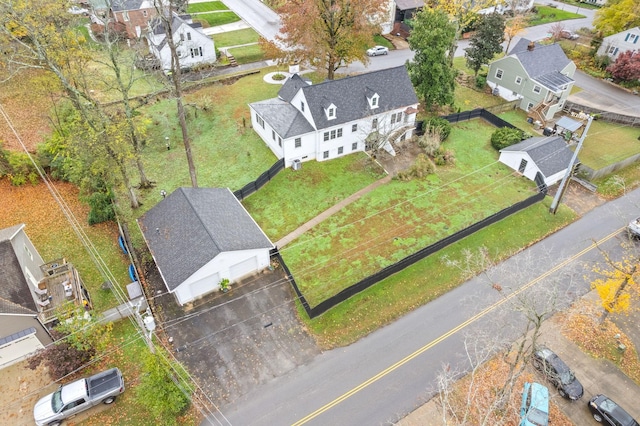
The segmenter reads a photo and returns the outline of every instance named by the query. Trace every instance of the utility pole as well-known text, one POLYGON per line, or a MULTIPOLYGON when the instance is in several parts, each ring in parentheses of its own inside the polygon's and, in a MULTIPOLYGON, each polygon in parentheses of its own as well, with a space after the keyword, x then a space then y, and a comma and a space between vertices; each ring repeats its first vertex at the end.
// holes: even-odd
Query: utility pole
POLYGON ((582 134, 580 138, 579 142, 571 159, 567 170, 563 179, 558 188, 557 192, 551 205, 549 210, 551 214, 555 214, 557 210, 562 197, 568 185, 569 179, 573 172, 574 167, 578 157, 579 152, 585 139, 593 119, 593 116, 590 115, 587 122, 585 129, 582 134))

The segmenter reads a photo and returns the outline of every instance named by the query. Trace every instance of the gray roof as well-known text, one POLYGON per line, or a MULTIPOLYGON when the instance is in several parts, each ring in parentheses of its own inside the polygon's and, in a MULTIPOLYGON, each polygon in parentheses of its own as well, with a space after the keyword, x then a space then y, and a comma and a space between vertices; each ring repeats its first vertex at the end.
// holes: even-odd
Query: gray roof
POLYGON ((169 290, 173 291, 189 277, 222 252, 256 249, 270 249, 274 246, 228 188, 179 188, 138 219, 143 235, 169 290))
MULTIPOLYGON (((191 15, 179 15, 173 12, 173 18, 171 24, 172 33, 175 34, 179 29, 182 25, 186 25, 192 28, 197 29, 202 28, 202 25, 199 23, 188 23, 191 19, 191 15)), ((153 30, 153 35, 166 35, 158 44, 157 48, 160 50, 167 44, 166 33, 163 22, 161 18, 155 18, 150 22, 150 26, 153 30)))
POLYGON ((561 90, 563 86, 570 83, 574 80, 560 72, 571 62, 558 44, 544 45, 538 43, 534 43, 534 49, 529 51, 528 46, 531 41, 523 38, 518 41, 509 54, 517 57, 525 70, 531 78, 555 92, 561 90))
POLYGON ((583 122, 577 121, 565 116, 562 116, 555 124, 556 126, 561 127, 572 132, 576 131, 577 130, 581 127, 583 126, 583 122))
POLYGON ((502 152, 526 152, 531 158, 545 177, 551 176, 561 171, 566 170, 573 155, 573 153, 565 141, 561 136, 554 136, 550 137, 533 137, 500 150, 502 152))
POLYGON ((113 0, 110 8, 114 11, 121 11, 138 10, 145 1, 146 0, 113 0))
POLYGON ((37 308, 30 291, 23 272, 13 248, 10 239, 17 231, 21 229, 24 225, 18 225, 13 227, 0 230, 0 314, 37 314, 37 308))
MULTIPOLYGON (((414 105, 419 103, 405 66, 403 65, 395 68, 386 69, 311 85, 304 83, 300 77, 294 77, 286 81, 279 93, 279 97, 286 102, 290 101, 299 90, 303 91, 307 106, 318 130, 327 128, 354 121, 400 108, 414 105), (324 108, 333 103, 336 107, 336 118, 328 121, 324 108), (375 109, 370 109, 367 98, 376 92, 379 96, 379 106, 375 109)), ((288 137, 308 132, 312 129, 299 122, 302 115, 298 116, 291 111, 281 108, 288 116, 279 119, 278 126, 287 132, 279 133, 283 137, 288 137)), ((271 105, 280 107, 281 103, 269 100, 250 105, 265 110, 265 106, 271 101, 271 105)), ((271 126, 271 121, 267 120, 271 126)))
POLYGON ((288 138, 309 133, 314 131, 314 129, 304 116, 297 109, 287 102, 276 98, 250 104, 252 107, 282 138, 288 138))

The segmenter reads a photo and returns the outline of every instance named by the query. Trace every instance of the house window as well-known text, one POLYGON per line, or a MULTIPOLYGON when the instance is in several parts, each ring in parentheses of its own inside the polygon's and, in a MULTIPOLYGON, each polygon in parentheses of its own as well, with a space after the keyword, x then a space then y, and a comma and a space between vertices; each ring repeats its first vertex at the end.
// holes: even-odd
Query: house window
POLYGON ((329 158, 329 151, 324 151, 323 154, 323 159, 325 159, 329 158))
POLYGON ((372 108, 373 107, 377 107, 378 105, 378 97, 373 97, 371 101, 372 108))
POLYGON ((343 128, 339 128, 338 130, 337 128, 337 136, 338 138, 342 137, 343 134, 342 129, 343 128))
POLYGON ((331 119, 335 118, 335 107, 330 107, 328 110, 327 115, 328 113, 328 118, 331 119))
POLYGON ((527 106, 526 111, 529 111, 532 107, 533 109, 534 104, 530 102, 529 102, 527 106))
POLYGON ((541 91, 541 87, 536 85, 535 85, 533 89, 533 92, 537 94, 539 94, 541 91))
POLYGON ((495 75, 496 78, 498 79, 502 79, 503 74, 503 70, 499 69, 497 69, 495 75))
POLYGON ((523 79, 519 76, 517 76, 515 80, 515 83, 519 85, 521 84, 522 80, 523 79))
POLYGON ((191 48, 190 50, 192 59, 193 57, 202 56, 202 49, 201 47, 199 48, 191 48))
POLYGON ((143 10, 142 13, 144 17, 147 17, 148 16, 148 12, 145 10, 143 10))
POLYGON ((391 117, 391 122, 392 126, 395 122, 400 123, 402 120, 402 112, 397 112, 399 113, 392 114, 391 117))
POLYGON ((358 146, 358 144, 359 143, 356 142, 352 143, 352 151, 353 151, 357 150, 358 146))
POLYGON ((323 136, 323 139, 325 142, 329 140, 329 132, 325 132, 323 136))
POLYGON ((356 132, 358 128, 358 125, 357 124, 353 124, 352 127, 352 132, 356 132))
POLYGON ((191 37, 191 33, 189 32, 187 32, 187 40, 191 40, 192 39, 191 37))
POLYGON ((265 125, 264 121, 261 117, 256 114, 256 120, 259 125, 264 129, 265 125))
POLYGON ((276 138, 275 132, 273 129, 272 131, 272 138, 275 142, 276 138))
POLYGON ((282 140, 280 136, 278 136, 278 143, 279 147, 282 147, 282 140))
POLYGON ((330 138, 333 139, 337 138, 336 137, 336 130, 334 129, 335 130, 331 130, 330 134, 330 138))
POLYGON ((295 148, 300 148, 301 146, 301 138, 295 138, 295 143, 294 141, 295 148))
POLYGON ((304 112, 305 112, 305 103, 303 102, 301 102, 301 111, 304 112))
POLYGON ((522 159, 518 169, 519 173, 524 173, 526 169, 527 164, 527 160, 526 159, 522 159))
POLYGON ((128 11, 124 11, 122 15, 124 20, 125 21, 129 21, 130 19, 128 13, 128 11))
POLYGON ((184 34, 182 33, 180 33, 180 40, 183 41, 184 41, 184 34))
POLYGON ((203 56, 203 54, 202 47, 200 47, 198 48, 199 52, 199 55, 202 56, 203 56))
POLYGON ((342 137, 343 131, 342 133, 342 128, 338 128, 340 129, 335 129, 324 133, 323 137, 325 142, 326 141, 342 137))
POLYGON ((344 150, 343 147, 339 147, 338 150, 338 155, 344 154, 343 153, 344 150))
POLYGON ((378 118, 374 118, 372 122, 372 129, 377 129, 378 125, 378 118))

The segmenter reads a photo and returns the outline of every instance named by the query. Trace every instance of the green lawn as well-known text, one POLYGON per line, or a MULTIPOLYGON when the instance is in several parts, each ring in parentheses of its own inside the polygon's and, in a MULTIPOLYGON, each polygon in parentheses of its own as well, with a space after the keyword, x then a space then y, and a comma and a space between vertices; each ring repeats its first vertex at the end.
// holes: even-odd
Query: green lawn
POLYGON ((301 171, 293 171, 289 168, 282 171, 268 184, 243 202, 248 211, 272 241, 276 241, 336 203, 386 175, 384 171, 363 152, 323 162, 310 161, 303 164, 301 171))
POLYGON ((535 26, 548 23, 573 19, 578 19, 586 17, 583 15, 563 10, 560 8, 555 8, 548 6, 536 5, 537 13, 532 16, 529 20, 528 26, 535 26))
POLYGON ((264 53, 259 45, 254 45, 246 46, 230 49, 229 48, 229 53, 234 56, 238 64, 242 64, 255 62, 260 61, 265 59, 264 53))
POLYGON ((533 182, 514 176, 508 168, 497 162, 498 154, 489 144, 489 137, 496 128, 481 120, 474 120, 455 125, 445 147, 454 151, 456 156, 456 167, 440 167, 437 172, 426 179, 407 182, 395 180, 371 192, 314 228, 284 248, 281 252, 303 293, 313 306, 372 273, 399 260, 416 251, 481 219, 533 194, 533 182))
POLYGON ((209 27, 213 27, 231 23, 239 21, 241 19, 233 12, 217 12, 213 13, 204 13, 192 16, 194 21, 203 21, 207 23, 209 27))
MULTIPOLYGON (((576 219, 576 214, 562 204, 555 216, 547 213, 552 199, 548 198, 544 201, 528 208, 470 236, 460 242, 448 247, 352 297, 313 320, 309 320, 299 303, 298 307, 300 316, 322 347, 327 349, 351 344, 359 339, 453 289, 468 279, 460 269, 446 265, 445 259, 464 261, 464 250, 475 252, 483 246, 495 262, 505 259, 576 219)), ((479 269, 472 273, 481 273, 479 269)))
POLYGON ((379 45, 387 47, 391 50, 395 49, 394 48, 393 44, 387 39, 381 35, 380 36, 379 34, 374 36, 374 41, 375 45, 379 45))
POLYGON ((260 36, 255 30, 248 28, 244 29, 216 34, 212 35, 216 48, 220 49, 223 47, 241 45, 245 44, 258 42, 260 36))
POLYGON ((532 124, 527 122, 527 115, 525 111, 518 108, 518 109, 513 110, 498 114, 497 115, 501 118, 513 125, 526 132, 533 133, 532 130, 533 129, 532 124))
POLYGON ((229 10, 229 8, 224 5, 221 1, 208 1, 210 2, 193 3, 189 4, 187 8, 187 13, 200 13, 205 12, 225 10, 229 10))
POLYGON ((494 96, 483 91, 476 90, 468 87, 457 84, 456 83, 454 97, 455 95, 454 105, 455 109, 462 111, 472 110, 478 108, 482 108, 499 105, 506 101, 498 96, 494 96))
POLYGON ((596 170, 622 160, 640 152, 640 142, 637 138, 640 133, 638 129, 613 123, 608 123, 602 120, 592 121, 592 123, 579 155, 580 161, 591 168, 596 170))

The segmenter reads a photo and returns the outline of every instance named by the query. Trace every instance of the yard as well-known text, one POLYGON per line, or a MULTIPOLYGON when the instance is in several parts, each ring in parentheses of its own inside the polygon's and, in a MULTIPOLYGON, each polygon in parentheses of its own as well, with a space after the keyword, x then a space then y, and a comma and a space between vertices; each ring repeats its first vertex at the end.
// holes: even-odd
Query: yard
POLYGON ((535 26, 560 21, 583 18, 586 16, 574 13, 550 6, 537 5, 535 5, 536 12, 529 19, 528 26, 535 26))
POLYGON ((394 180, 370 193, 319 225, 285 248, 281 252, 306 298, 312 306, 376 271, 399 260, 416 251, 481 219, 533 194, 533 182, 512 175, 511 171, 497 161, 497 153, 489 144, 489 136, 496 129, 481 119, 456 124, 444 147, 455 152, 457 164, 453 167, 440 167, 435 174, 424 179, 405 182, 394 180))

